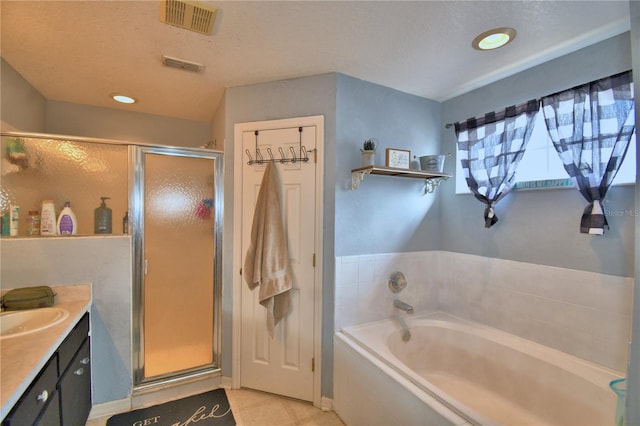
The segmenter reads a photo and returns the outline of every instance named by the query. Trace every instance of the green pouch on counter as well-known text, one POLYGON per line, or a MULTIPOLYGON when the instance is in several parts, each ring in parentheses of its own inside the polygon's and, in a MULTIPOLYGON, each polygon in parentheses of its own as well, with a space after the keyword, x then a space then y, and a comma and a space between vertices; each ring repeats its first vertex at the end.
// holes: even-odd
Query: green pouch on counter
POLYGON ((53 306, 55 294, 51 288, 47 286, 37 286, 31 287, 19 288, 10 290, 2 297, 0 302, 5 310, 21 310, 48 307, 53 306))

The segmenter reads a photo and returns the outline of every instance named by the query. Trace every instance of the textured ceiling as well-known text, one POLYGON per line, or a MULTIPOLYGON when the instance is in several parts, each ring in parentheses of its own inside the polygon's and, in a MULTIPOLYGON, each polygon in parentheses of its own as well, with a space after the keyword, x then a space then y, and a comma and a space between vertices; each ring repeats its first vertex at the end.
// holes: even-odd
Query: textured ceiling
POLYGON ((629 30, 629 3, 625 1, 317 1, 257 2, 231 1, 207 2, 219 8, 213 34, 209 36, 161 23, 159 1, 13 1, 1 0, 1 56, 48 99, 142 112, 200 121, 210 121, 226 88, 230 87, 330 72, 338 72, 431 99, 442 101, 537 64, 629 30), (469 44, 476 35, 488 29, 508 25, 518 30, 516 40, 504 48, 488 52, 477 52, 469 44), (160 64, 162 54, 203 64, 204 73, 195 74, 166 67, 160 64), (114 92, 122 92, 138 98, 140 103, 127 107, 116 104, 107 96, 114 92))

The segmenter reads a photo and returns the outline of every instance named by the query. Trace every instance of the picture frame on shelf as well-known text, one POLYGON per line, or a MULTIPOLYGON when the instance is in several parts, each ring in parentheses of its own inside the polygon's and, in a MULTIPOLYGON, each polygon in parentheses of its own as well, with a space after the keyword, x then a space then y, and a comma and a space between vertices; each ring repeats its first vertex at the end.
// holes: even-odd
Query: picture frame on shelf
POLYGON ((411 151, 402 149, 392 148, 386 148, 386 159, 385 163, 386 167, 406 169, 410 168, 411 151))

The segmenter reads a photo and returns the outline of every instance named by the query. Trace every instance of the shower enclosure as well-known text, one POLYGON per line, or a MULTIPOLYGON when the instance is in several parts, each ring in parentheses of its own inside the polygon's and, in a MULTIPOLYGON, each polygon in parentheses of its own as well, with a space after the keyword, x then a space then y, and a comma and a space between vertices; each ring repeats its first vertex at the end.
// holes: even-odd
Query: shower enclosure
MULTIPOLYGON (((19 205, 21 214, 18 236, 27 251, 20 256, 31 256, 46 264, 48 259, 40 259, 41 245, 56 241, 69 247, 102 247, 113 244, 113 238, 129 240, 131 265, 122 275, 130 278, 129 282, 108 285, 104 278, 80 263, 74 271, 64 271, 53 279, 92 282, 93 300, 91 322, 94 358, 94 392, 102 402, 145 391, 221 374, 219 361, 221 316, 222 169, 223 156, 221 152, 197 148, 176 148, 109 140, 17 132, 3 132, 1 142, 0 215, 8 211, 10 205, 19 205), (78 221, 78 236, 27 236, 27 212, 39 211, 43 200, 54 201, 58 214, 66 201, 70 201, 78 221), (100 205, 100 197, 110 197, 106 204, 112 209, 112 234, 94 235, 94 209, 100 205), (127 228, 122 227, 125 214, 128 218, 127 228)), ((5 244, 3 239, 3 252, 13 249, 13 245, 5 244)), ((107 266, 113 259, 106 258, 101 261, 107 266)), ((114 253, 114 258, 127 257, 122 253, 114 253)))
POLYGON ((136 147, 132 156, 133 182, 130 202, 134 240, 134 344, 134 388, 142 389, 210 374, 219 370, 219 334, 216 326, 220 321, 221 313, 219 308, 221 271, 219 250, 221 242, 221 224, 222 158, 220 153, 210 151, 159 147, 136 147))

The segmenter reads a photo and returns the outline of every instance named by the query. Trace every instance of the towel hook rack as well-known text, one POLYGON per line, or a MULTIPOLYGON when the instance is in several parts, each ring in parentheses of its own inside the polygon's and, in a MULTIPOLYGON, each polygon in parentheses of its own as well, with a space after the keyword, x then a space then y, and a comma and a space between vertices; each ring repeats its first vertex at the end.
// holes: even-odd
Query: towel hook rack
POLYGON ((245 149, 248 159, 247 165, 262 164, 270 162, 279 162, 283 164, 288 162, 292 163, 303 162, 309 162, 308 152, 305 146, 302 145, 302 137, 303 127, 298 127, 299 135, 299 140, 297 150, 292 146, 288 147, 291 153, 291 158, 287 158, 284 150, 282 147, 278 147, 280 158, 274 158, 273 153, 270 147, 266 148, 269 158, 265 159, 259 149, 258 144, 259 130, 254 130, 255 138, 255 159, 253 158, 249 149, 245 149))
POLYGON ((267 147, 267 152, 269 156, 269 160, 267 161, 273 162, 274 160, 273 154, 271 148, 269 147, 267 147))
POLYGON ((286 155, 282 147, 278 147, 278 149, 280 154, 280 158, 279 162, 284 164, 286 161, 286 155))
POLYGON ((254 162, 253 157, 252 159, 251 152, 248 150, 250 149, 245 149, 245 153, 246 153, 249 159, 248 165, 249 164, 253 164, 254 162))

